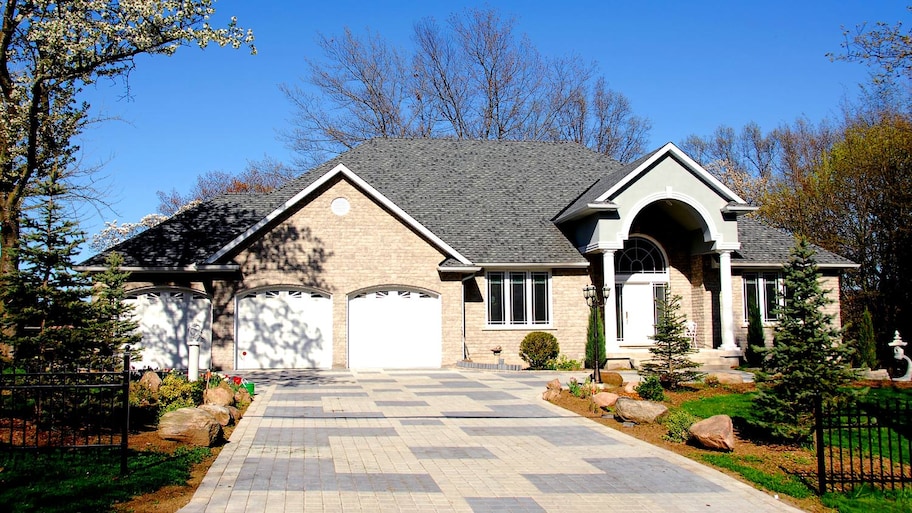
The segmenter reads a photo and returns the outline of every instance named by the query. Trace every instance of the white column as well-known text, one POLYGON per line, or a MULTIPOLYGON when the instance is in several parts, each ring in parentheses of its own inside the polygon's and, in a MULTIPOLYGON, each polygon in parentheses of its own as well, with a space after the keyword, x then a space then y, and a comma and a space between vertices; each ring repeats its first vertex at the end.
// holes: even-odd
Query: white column
POLYGON ((604 286, 607 285, 609 293, 605 298, 604 313, 604 323, 606 347, 606 352, 616 352, 620 350, 617 337, 616 300, 615 279, 614 256, 614 250, 604 250, 602 254, 603 262, 603 291, 605 290, 604 286))
POLYGON ((732 289, 731 260, 731 250, 724 250, 719 252, 720 270, 720 304, 722 339, 721 349, 726 350, 737 350, 734 337, 734 321, 732 289))

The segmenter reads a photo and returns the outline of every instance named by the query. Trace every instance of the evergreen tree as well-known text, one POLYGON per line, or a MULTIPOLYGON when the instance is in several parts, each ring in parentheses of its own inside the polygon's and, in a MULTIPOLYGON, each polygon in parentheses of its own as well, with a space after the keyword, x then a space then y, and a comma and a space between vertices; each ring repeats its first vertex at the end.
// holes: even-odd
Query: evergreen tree
POLYGON ((79 358, 93 341, 85 329, 91 316, 90 303, 86 300, 90 294, 90 282, 87 276, 73 271, 73 259, 84 238, 76 223, 65 218, 60 200, 66 190, 53 179, 37 184, 35 197, 37 201, 29 216, 23 218, 23 229, 17 253, 20 263, 17 269, 5 276, 0 284, 0 295, 6 308, 3 313, 3 341, 13 352, 16 360, 37 360, 46 366, 53 364, 79 364, 79 358))
POLYGON ((855 343, 855 358, 856 364, 860 367, 866 367, 874 370, 878 365, 876 339, 872 315, 869 309, 865 308, 861 318, 858 330, 857 339, 855 343))
MULTIPOLYGON (((95 292, 92 307, 93 311, 91 329, 92 335, 97 344, 97 355, 102 356, 109 356, 119 352, 129 345, 133 346, 141 340, 141 335, 138 330, 139 324, 132 317, 134 307, 124 301, 126 294, 124 286, 131 273, 119 270, 123 263, 123 256, 116 252, 111 252, 106 259, 106 270, 94 276, 95 292)), ((138 348, 132 346, 131 357, 139 357, 138 348)))
POLYGON ((607 360, 606 345, 602 317, 597 307, 591 307, 590 312, 589 321, 587 331, 587 339, 585 355, 586 358, 585 365, 592 365, 595 360, 595 353, 597 347, 599 360, 596 365, 601 368, 607 360))
POLYGON ((697 351, 691 345, 691 339, 685 334, 686 322, 685 317, 680 314, 680 306, 681 296, 671 294, 666 290, 665 295, 657 300, 659 315, 655 336, 651 337, 655 342, 649 350, 653 357, 642 365, 640 371, 645 377, 656 376, 665 389, 677 389, 682 383, 699 379, 703 373, 695 370, 700 365, 690 359, 689 355, 697 351))
POLYGON ((763 328, 763 323, 760 311, 758 305, 751 302, 748 306, 748 321, 747 344, 745 355, 746 363, 752 367, 758 367, 762 364, 763 351, 765 348, 765 338, 763 328))
POLYGON ((762 427, 766 428, 774 437, 795 442, 806 440, 811 433, 813 425, 813 406, 818 396, 825 401, 838 395, 841 388, 854 377, 848 365, 851 350, 840 343, 841 331, 832 326, 833 315, 824 313, 826 306, 832 302, 819 285, 819 274, 813 251, 806 239, 801 238, 792 250, 789 263, 785 266, 784 279, 786 292, 785 304, 779 308, 779 322, 776 327, 773 347, 765 351, 762 371, 758 376, 759 393, 754 401, 762 427))

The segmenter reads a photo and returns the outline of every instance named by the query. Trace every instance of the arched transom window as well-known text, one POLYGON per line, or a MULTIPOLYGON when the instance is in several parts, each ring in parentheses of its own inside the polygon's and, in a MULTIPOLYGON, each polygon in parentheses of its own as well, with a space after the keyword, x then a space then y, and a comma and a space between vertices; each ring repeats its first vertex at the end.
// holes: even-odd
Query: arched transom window
POLYGON ((638 237, 631 237, 624 243, 624 247, 622 251, 616 253, 615 260, 615 272, 619 274, 652 273, 662 273, 666 272, 667 266, 663 254, 656 244, 646 238, 638 237))

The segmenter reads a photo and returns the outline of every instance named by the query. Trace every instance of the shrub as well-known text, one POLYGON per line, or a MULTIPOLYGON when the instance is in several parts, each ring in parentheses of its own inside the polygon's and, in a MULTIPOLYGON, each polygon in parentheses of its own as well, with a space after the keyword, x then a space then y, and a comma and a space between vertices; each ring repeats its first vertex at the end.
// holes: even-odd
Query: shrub
POLYGON ((542 369, 547 368, 549 362, 558 356, 559 352, 559 345, 555 337, 549 333, 539 331, 527 333, 520 346, 520 357, 529 364, 531 369, 542 369))
POLYGON ((762 363, 765 346, 765 338, 763 330, 763 324, 759 308, 757 304, 750 302, 748 309, 748 322, 747 345, 745 349, 745 363, 750 367, 759 367, 762 363))
POLYGON ((683 409, 676 409, 669 412, 665 417, 660 420, 660 423, 666 427, 668 431, 663 437, 665 440, 682 443, 688 441, 691 436, 689 429, 695 422, 700 420, 696 417, 683 409))
POLYGON ((576 378, 571 378, 568 383, 568 388, 571 394, 576 397, 581 397, 581 386, 579 382, 578 382, 576 378))
POLYGON ((581 362, 573 359, 571 359, 561 353, 552 363, 552 367, 554 370, 567 371, 571 371, 580 370, 584 367, 581 362))
POLYGON ((203 392, 206 383, 202 381, 189 382, 183 374, 173 372, 165 376, 159 389, 159 394, 160 410, 162 414, 178 409, 186 407, 195 407, 202 402, 203 392))
POLYGON ((639 383, 635 389, 642 399, 653 401, 665 401, 664 390, 658 376, 652 375, 647 377, 639 383))

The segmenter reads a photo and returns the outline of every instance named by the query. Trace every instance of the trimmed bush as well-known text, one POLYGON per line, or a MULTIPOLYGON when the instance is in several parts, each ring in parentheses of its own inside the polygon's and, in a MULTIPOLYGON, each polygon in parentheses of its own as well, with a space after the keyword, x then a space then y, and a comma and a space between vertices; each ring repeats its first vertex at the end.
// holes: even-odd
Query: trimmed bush
POLYGON ((193 382, 188 381, 184 375, 176 372, 170 372, 163 380, 159 390, 160 414, 186 407, 195 407, 202 403, 203 391, 205 388, 205 382, 200 380, 193 382))
POLYGON ((530 369, 543 369, 547 368, 550 362, 558 356, 559 352, 559 345, 555 337, 549 333, 538 331, 528 333, 520 344, 520 357, 529 364, 530 369))
POLYGON ((686 442, 691 438, 689 428, 700 419, 686 411, 681 409, 673 409, 659 422, 666 427, 668 431, 663 437, 666 440, 681 443, 686 442))
POLYGON ((637 385, 635 389, 642 399, 652 401, 665 401, 664 389, 658 376, 654 375, 648 376, 637 385))

